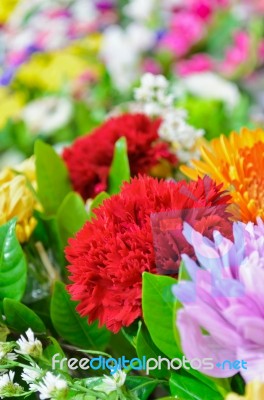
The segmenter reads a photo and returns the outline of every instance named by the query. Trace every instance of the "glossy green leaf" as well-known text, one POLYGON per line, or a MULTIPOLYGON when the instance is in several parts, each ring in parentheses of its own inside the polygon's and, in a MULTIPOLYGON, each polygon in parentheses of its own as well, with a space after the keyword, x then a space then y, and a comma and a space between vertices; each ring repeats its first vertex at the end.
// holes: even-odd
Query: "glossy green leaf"
POLYGON ((56 282, 51 302, 51 318, 54 326, 59 335, 65 340, 74 345, 80 348, 87 349, 91 349, 99 350, 104 349, 108 342, 111 334, 104 328, 98 328, 98 324, 96 323, 89 325, 86 318, 81 318, 75 309, 78 303, 72 301, 69 294, 66 290, 64 284, 60 282, 56 282))
MULTIPOLYGON (((136 347, 137 353, 139 359, 143 360, 143 357, 146 357, 147 361, 149 359, 154 359, 158 360, 159 357, 165 357, 165 356, 155 345, 152 340, 146 327, 142 323, 142 325, 138 334, 137 339, 137 343, 136 347)), ((170 373, 168 370, 166 365, 162 362, 161 364, 161 368, 159 369, 154 369, 150 371, 150 375, 156 377, 160 379, 164 378, 168 379, 170 375, 170 373)))
POLYGON ((65 355, 61 347, 55 338, 51 337, 49 337, 51 344, 46 347, 43 353, 44 357, 51 363, 52 367, 52 369, 61 370, 65 372, 68 372, 67 362, 61 362, 64 358, 65 360, 65 355), (57 355, 56 356, 56 357, 53 356, 57 355))
POLYGON ((182 369, 176 373, 172 374, 170 381, 171 394, 178 396, 180 399, 189 400, 223 400, 224 398, 220 393, 214 390, 209 386, 205 384, 201 381, 192 376, 182 369))
POLYGON ((174 335, 174 327, 175 321, 174 306, 175 300, 171 290, 173 284, 177 283, 176 279, 166 276, 159 276, 144 272, 143 277, 143 298, 142 302, 143 306, 143 313, 144 319, 152 339, 156 346, 169 358, 176 358, 181 356, 182 354, 176 343, 174 335))
POLYGON ((130 169, 128 157, 127 152, 127 143, 125 137, 121 137, 115 144, 114 155, 110 170, 109 179, 109 190, 108 190, 110 194, 115 194, 119 193, 121 185, 125 181, 129 181, 130 177, 130 169))
POLYGON ((36 172, 38 188, 38 195, 46 213, 49 215, 57 214, 56 213, 65 197, 71 190, 71 186, 69 180, 67 168, 61 158, 50 145, 38 140, 35 144, 36 172))
POLYGON ((0 228, 0 297, 0 301, 6 297, 18 300, 22 298, 26 286, 27 272, 27 266, 23 251, 16 236, 16 221, 14 218, 0 228))
POLYGON ((30 328, 36 333, 46 333, 46 328, 43 322, 36 313, 23 304, 18 301, 11 299, 6 298, 3 302, 3 307, 7 326, 16 331, 23 333, 30 328))
POLYGON ((69 238, 74 236, 82 227, 88 219, 88 215, 86 211, 84 203, 82 199, 78 194, 74 192, 70 192, 65 198, 60 207, 57 214, 57 219, 61 238, 65 247, 69 238))
POLYGON ((141 400, 147 400, 156 387, 160 384, 160 380, 142 376, 128 376, 126 380, 126 387, 141 400))

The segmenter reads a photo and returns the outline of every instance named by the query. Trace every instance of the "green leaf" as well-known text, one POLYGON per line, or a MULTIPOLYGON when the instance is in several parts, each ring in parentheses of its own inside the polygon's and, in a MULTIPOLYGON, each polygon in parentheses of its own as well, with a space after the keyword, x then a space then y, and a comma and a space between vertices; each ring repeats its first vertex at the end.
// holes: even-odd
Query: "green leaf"
POLYGON ((185 400, 223 400, 224 398, 220 393, 214 390, 209 386, 205 384, 201 381, 192 376, 182 369, 176 374, 171 374, 170 384, 171 394, 175 395, 185 400))
POLYGON ((141 400, 147 400, 155 388, 159 385, 160 381, 156 379, 148 378, 150 377, 138 376, 128 376, 126 380, 126 387, 141 400))
POLYGON ((127 154, 127 143, 125 137, 121 137, 115 144, 114 155, 110 170, 109 179, 109 194, 115 194, 119 193, 121 185, 125 181, 130 181, 130 171, 129 162, 127 154))
POLYGON ((64 245, 62 240, 60 231, 57 218, 56 216, 49 216, 41 215, 42 220, 46 230, 49 240, 50 247, 56 264, 59 268, 62 273, 62 275, 65 275, 65 270, 64 268, 66 264, 66 259, 64 253, 64 245))
MULTIPOLYGON (((49 338, 52 343, 46 347, 43 353, 45 358, 52 363, 52 359, 54 355, 58 354, 58 357, 55 358, 57 359, 53 361, 55 369, 60 370, 60 369, 65 372, 68 372, 68 367, 66 362, 63 362, 61 366, 63 368, 60 368, 60 363, 65 357, 65 355, 61 347, 55 338, 51 337, 49 337, 49 338)), ((52 367, 53 369, 53 364, 52 367)))
POLYGON ((11 299, 5 298, 3 302, 4 313, 6 318, 6 322, 7 326, 16 331, 21 332, 25 332, 29 327, 36 333, 46 333, 46 328, 43 322, 36 313, 23 304, 18 301, 11 299))
MULTIPOLYGON (((139 359, 143 360, 143 356, 144 357, 148 360, 150 359, 154 359, 158 360, 159 357, 165 357, 165 356, 155 345, 152 340, 146 327, 142 323, 142 325, 138 334, 137 339, 137 343, 136 347, 137 353, 139 359)), ((151 375, 160 379, 163 378, 169 379, 170 373, 167 368, 167 366, 163 361, 161 364, 161 369, 157 369, 151 370, 151 375)))
POLYGON ((60 234, 64 247, 66 246, 69 238, 73 236, 81 229, 84 224, 88 219, 88 215, 86 211, 84 203, 82 199, 78 194, 74 192, 70 192, 65 198, 60 207, 58 211, 57 218, 60 234))
POLYGON ((38 189, 38 196, 47 214, 50 215, 56 214, 57 211, 65 197, 71 190, 71 186, 69 181, 67 169, 63 161, 51 146, 43 142, 38 140, 35 144, 36 170, 38 189))
POLYGON ((51 318, 54 326, 59 335, 70 343, 80 348, 87 349, 92 349, 99 350, 104 349, 108 342, 111 334, 104 328, 98 328, 98 324, 96 323, 89 325, 86 318, 81 318, 75 310, 77 303, 72 301, 69 294, 66 290, 64 284, 60 282, 56 282, 51 302, 51 318))
POLYGON ((175 300, 171 290, 173 284, 177 283, 176 279, 166 276, 159 276, 144 272, 143 277, 143 298, 142 302, 143 306, 143 313, 144 319, 152 339, 156 346, 165 354, 170 358, 177 358, 182 356, 182 354, 178 346, 177 346, 174 334, 175 317, 174 310, 174 306, 175 300))
POLYGON ((110 195, 104 191, 100 193, 94 198, 89 207, 89 219, 90 219, 95 216, 95 213, 94 215, 93 210, 101 205, 104 201, 106 199, 110 198, 110 195))
POLYGON ((128 327, 126 327, 122 328, 122 332, 125 337, 133 347, 136 347, 137 337, 141 327, 142 323, 142 321, 140 320, 136 320, 135 322, 128 327))
POLYGON ((1 226, 0 227, 0 297, 0 301, 6 297, 18 300, 22 298, 26 286, 27 272, 27 266, 24 254, 16 236, 16 220, 14 218, 6 224, 1 226))

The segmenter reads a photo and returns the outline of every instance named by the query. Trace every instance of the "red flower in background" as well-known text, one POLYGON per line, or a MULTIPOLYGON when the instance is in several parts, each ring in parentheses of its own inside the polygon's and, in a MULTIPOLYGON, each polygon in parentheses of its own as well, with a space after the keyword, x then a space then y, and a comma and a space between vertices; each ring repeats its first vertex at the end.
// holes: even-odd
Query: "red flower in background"
POLYGON ((177 163, 177 158, 169 150, 169 146, 165 143, 159 142, 158 131, 161 121, 159 120, 153 120, 143 114, 127 114, 110 119, 90 134, 77 139, 71 147, 65 149, 63 153, 63 158, 68 167, 71 180, 75 191, 79 192, 84 199, 94 197, 100 192, 107 189, 107 181, 111 164, 113 158, 114 146, 117 140, 123 136, 127 139, 129 161, 132 176, 142 173, 148 173, 152 167, 156 166, 161 159, 165 159, 175 166, 177 163))
POLYGON ((219 229, 225 236, 230 237, 232 229, 231 224, 228 220, 229 215, 226 210, 230 197, 208 177, 187 183, 183 181, 175 183, 144 176, 133 179, 130 184, 124 184, 120 193, 104 201, 103 205, 94 211, 97 217, 90 222, 87 222, 74 239, 70 239, 69 245, 66 249, 66 256, 69 263, 70 279, 73 283, 67 287, 73 299, 80 302, 76 310, 83 316, 88 316, 90 323, 98 319, 101 326, 105 324, 112 332, 117 332, 124 326, 128 326, 141 315, 142 273, 146 271, 157 274, 162 263, 163 273, 169 273, 177 276, 181 252, 195 257, 191 246, 187 243, 182 234, 182 221, 187 221, 196 229, 211 238, 212 230, 219 229), (172 211, 177 213, 170 219, 171 215, 163 215, 172 211), (162 215, 161 221, 155 217, 162 215))

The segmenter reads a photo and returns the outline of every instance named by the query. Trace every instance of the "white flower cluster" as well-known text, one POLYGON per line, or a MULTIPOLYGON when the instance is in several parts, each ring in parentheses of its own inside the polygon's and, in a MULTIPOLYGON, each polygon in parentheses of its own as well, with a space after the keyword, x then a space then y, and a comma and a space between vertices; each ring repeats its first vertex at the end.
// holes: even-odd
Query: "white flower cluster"
POLYGON ((48 371, 39 366, 37 362, 42 356, 43 349, 42 344, 34 335, 32 330, 28 329, 25 334, 21 336, 16 342, 0 342, 0 399, 20 397, 26 397, 33 393, 37 393, 39 399, 44 400, 48 399, 53 400, 66 400, 69 395, 69 391, 73 391, 77 394, 84 394, 88 392, 94 391, 94 398, 101 398, 98 392, 101 392, 107 395, 114 392, 123 399, 122 388, 126 379, 126 373, 120 370, 111 376, 104 375, 103 379, 99 378, 98 386, 94 386, 90 389, 74 381, 69 376, 69 379, 55 372, 48 371), (10 369, 14 367, 22 368, 21 378, 27 385, 27 389, 14 381, 15 373, 10 369), (28 364, 23 363, 23 358, 28 364), (13 350, 18 354, 12 353, 13 350), (8 368, 9 370, 3 369, 8 368))
POLYGON ((174 101, 176 97, 176 93, 171 93, 169 83, 164 76, 160 75, 155 76, 149 73, 143 76, 141 80, 141 86, 134 91, 135 99, 139 104, 138 111, 140 110, 149 116, 162 118, 162 122, 159 129, 159 134, 160 138, 168 142, 175 151, 181 162, 188 162, 190 159, 198 157, 198 153, 196 147, 197 140, 204 135, 204 131, 201 129, 197 129, 187 123, 187 118, 188 116, 186 110, 174 107, 174 101))
POLYGON ((29 328, 26 332, 26 339, 22 334, 20 338, 17 342, 19 349, 15 351, 20 354, 29 355, 33 357, 38 358, 42 355, 42 343, 37 339, 35 339, 33 331, 29 328))
POLYGON ((39 393, 39 398, 42 400, 49 399, 66 398, 67 390, 68 386, 66 381, 59 376, 61 375, 55 375, 50 372, 47 372, 45 376, 43 378, 39 383, 31 383, 29 386, 31 391, 35 392, 36 391, 40 392, 39 393))
POLYGON ((141 86, 135 89, 134 94, 135 100, 140 103, 140 107, 144 113, 150 116, 159 116, 168 108, 172 108, 174 100, 174 96, 168 93, 169 87, 169 83, 166 78, 162 75, 154 75, 150 73, 147 73, 142 76, 141 81, 141 86))
POLYGON ((18 383, 14 383, 14 380, 15 372, 11 371, 0 376, 0 398, 2 399, 6 397, 12 398, 19 394, 23 393, 23 389, 18 383))
POLYGON ((94 389, 97 391, 101 391, 107 394, 111 393, 118 390, 120 388, 124 385, 126 378, 126 374, 123 370, 118 370, 112 377, 104 375, 101 385, 99 385, 94 389))

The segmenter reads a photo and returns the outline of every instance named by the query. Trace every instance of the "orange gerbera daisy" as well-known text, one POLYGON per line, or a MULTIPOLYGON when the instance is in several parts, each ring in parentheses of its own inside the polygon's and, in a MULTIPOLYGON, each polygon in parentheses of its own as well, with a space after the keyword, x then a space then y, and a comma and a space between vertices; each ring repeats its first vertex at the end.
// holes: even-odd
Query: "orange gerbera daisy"
POLYGON ((244 128, 238 133, 232 132, 228 138, 222 134, 219 138, 213 140, 208 144, 201 147, 202 161, 192 161, 193 168, 182 166, 181 168, 182 172, 192 179, 197 179, 198 176, 208 175, 218 183, 224 183, 224 189, 229 191, 233 199, 233 203, 239 207, 239 216, 237 209, 233 211, 236 219, 239 219, 245 222, 251 221, 255 221, 258 216, 264 219, 264 130, 261 129, 251 130, 244 128))

